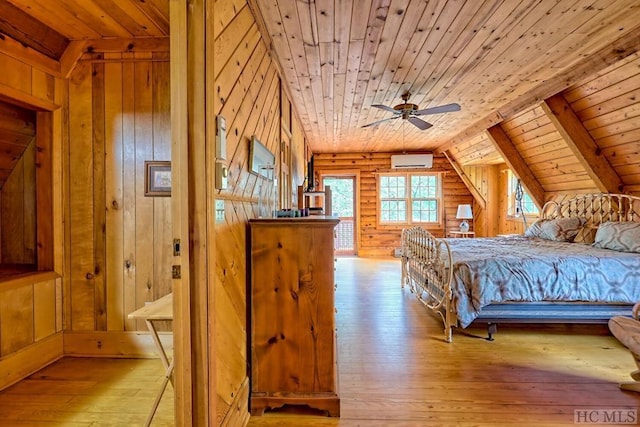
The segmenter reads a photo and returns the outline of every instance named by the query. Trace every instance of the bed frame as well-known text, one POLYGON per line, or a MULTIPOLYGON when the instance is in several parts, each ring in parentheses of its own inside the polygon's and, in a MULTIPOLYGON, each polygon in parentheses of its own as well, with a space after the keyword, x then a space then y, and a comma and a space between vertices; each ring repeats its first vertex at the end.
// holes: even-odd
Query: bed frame
MULTIPOLYGON (((452 342, 452 328, 458 325, 452 301, 452 278, 453 274, 451 249, 446 239, 439 239, 420 227, 413 227, 402 231, 402 287, 408 286, 417 299, 443 319, 445 341, 452 342)), ((504 323, 606 323, 612 317, 618 315, 630 315, 633 304, 592 303, 574 302, 540 302, 518 303, 496 303, 484 307, 475 322, 486 322, 488 326, 488 339, 492 341, 497 322, 504 323)), ((640 197, 621 194, 588 194, 558 202, 552 201, 546 203, 541 212, 541 218, 548 219, 571 217, 585 218, 585 227, 596 227, 601 223, 608 221, 640 221, 640 197)))

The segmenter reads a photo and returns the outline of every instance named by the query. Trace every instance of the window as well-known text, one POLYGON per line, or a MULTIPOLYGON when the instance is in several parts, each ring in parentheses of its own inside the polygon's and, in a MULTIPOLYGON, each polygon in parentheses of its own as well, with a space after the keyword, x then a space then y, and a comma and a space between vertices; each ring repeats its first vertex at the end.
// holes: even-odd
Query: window
POLYGON ((441 216, 441 181, 439 174, 413 173, 403 174, 382 174, 378 176, 379 214, 379 223, 386 225, 403 225, 421 223, 439 223, 441 216))
POLYGON ((526 216, 537 216, 539 212, 537 207, 530 196, 529 196, 521 185, 518 191, 518 185, 519 179, 515 176, 511 170, 507 170, 508 182, 508 195, 508 215, 518 217, 523 211, 526 216), (521 200, 518 204, 518 196, 521 195, 521 200))

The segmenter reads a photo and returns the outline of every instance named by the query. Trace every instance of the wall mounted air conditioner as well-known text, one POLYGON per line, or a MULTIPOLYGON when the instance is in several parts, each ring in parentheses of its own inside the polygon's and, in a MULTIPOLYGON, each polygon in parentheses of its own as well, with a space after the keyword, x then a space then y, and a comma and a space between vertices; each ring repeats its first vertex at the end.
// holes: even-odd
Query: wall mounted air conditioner
POLYGON ((400 155, 391 155, 391 166, 393 169, 410 168, 431 168, 433 164, 433 154, 404 154, 400 155))

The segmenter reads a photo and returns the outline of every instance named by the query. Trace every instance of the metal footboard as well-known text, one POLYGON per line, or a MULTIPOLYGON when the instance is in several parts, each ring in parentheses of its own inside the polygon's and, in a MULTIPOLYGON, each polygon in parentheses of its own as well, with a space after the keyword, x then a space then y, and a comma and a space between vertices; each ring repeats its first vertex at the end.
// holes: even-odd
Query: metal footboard
POLYGON ((420 302, 440 316, 444 323, 445 341, 452 342, 452 328, 455 324, 455 313, 453 313, 451 284, 452 274, 452 260, 450 247, 446 240, 435 238, 431 233, 420 227, 413 227, 402 231, 402 287, 407 286, 420 302))

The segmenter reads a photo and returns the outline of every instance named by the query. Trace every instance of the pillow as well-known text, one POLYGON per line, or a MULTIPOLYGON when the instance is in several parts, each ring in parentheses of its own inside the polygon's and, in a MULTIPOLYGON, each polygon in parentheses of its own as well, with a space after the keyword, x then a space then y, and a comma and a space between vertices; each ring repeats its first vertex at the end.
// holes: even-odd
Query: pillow
POLYGON ((556 219, 539 219, 525 231, 525 237, 536 237, 549 240, 564 242, 572 242, 584 224, 584 219, 580 218, 560 218, 556 219))
POLYGON ((630 222, 607 222, 600 225, 596 234, 593 246, 595 247, 624 252, 631 252, 640 253, 640 223, 630 222))

